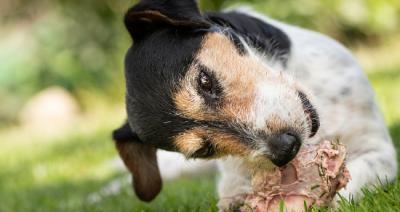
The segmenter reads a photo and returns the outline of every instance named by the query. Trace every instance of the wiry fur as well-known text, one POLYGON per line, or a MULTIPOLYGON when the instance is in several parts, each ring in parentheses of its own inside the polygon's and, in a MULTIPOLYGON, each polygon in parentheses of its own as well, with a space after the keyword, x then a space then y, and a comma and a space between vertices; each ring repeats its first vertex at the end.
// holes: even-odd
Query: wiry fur
MULTIPOLYGON (((290 134, 302 143, 314 143, 326 139, 338 139, 346 145, 348 153, 348 166, 352 179, 346 188, 339 192, 346 198, 353 197, 358 198, 362 187, 375 185, 379 180, 393 180, 397 174, 396 154, 387 129, 375 102, 373 92, 361 68, 351 54, 337 42, 320 34, 278 22, 247 9, 240 9, 233 12, 200 14, 192 0, 182 4, 178 0, 154 1, 142 1, 128 12, 125 23, 135 42, 126 55, 126 69, 128 124, 114 137, 118 144, 122 140, 133 140, 141 145, 132 145, 132 152, 140 151, 143 145, 181 152, 188 158, 209 158, 224 157, 218 162, 221 173, 218 191, 220 199, 219 209, 225 209, 242 194, 250 190, 250 170, 256 166, 269 166, 271 161, 277 164, 277 159, 283 155, 279 145, 272 145, 283 134, 290 134), (205 70, 214 81, 212 89, 218 95, 205 94, 199 87, 199 77, 205 70)), ((145 172, 149 168, 129 157, 128 165, 134 174, 145 172)), ((144 161, 148 156, 154 163, 155 153, 151 151, 139 159, 144 161)), ((141 197, 154 197, 158 193, 147 194, 144 189, 141 197)), ((145 185, 136 185, 141 189, 145 185)), ((166 159, 159 157, 159 162, 166 159)))
MULTIPOLYGON (((317 105, 321 120, 321 127, 317 137, 307 142, 314 142, 321 138, 327 138, 338 139, 346 145, 348 153, 347 165, 352 179, 346 187, 339 192, 343 197, 348 198, 352 197, 356 199, 361 198, 361 188, 365 186, 370 187, 378 184, 380 179, 383 182, 394 180, 397 174, 396 153, 387 129, 375 101, 373 92, 367 79, 359 65, 351 54, 338 43, 320 34, 285 24, 271 19, 247 9, 240 11, 258 18, 283 30, 289 37, 292 43, 292 49, 286 70, 295 79, 305 86, 315 96, 312 101, 317 105)), ((225 199, 249 190, 250 182, 242 179, 240 183, 232 180, 236 176, 246 176, 247 172, 243 164, 238 163, 238 158, 228 158, 219 162, 222 173, 218 188, 220 198, 225 199)), ((229 201, 224 200, 219 207, 224 208, 229 201)))

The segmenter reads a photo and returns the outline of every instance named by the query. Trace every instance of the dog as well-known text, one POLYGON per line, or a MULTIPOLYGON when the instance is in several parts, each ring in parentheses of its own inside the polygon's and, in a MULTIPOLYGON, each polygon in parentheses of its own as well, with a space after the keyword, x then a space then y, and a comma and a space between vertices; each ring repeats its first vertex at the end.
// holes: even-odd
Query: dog
POLYGON ((348 152, 347 165, 352 178, 347 187, 339 192, 343 197, 358 199, 361 195, 361 188, 376 185, 379 180, 388 181, 394 180, 397 174, 396 153, 390 137, 374 98, 374 93, 362 69, 349 51, 335 41, 321 34, 279 22, 247 9, 240 9, 222 12, 200 13, 195 0, 142 0, 126 12, 124 23, 134 43, 126 53, 125 66, 127 122, 113 134, 119 154, 133 177, 133 187, 138 197, 144 201, 152 201, 160 191, 162 183, 157 162, 157 149, 180 152, 187 158, 219 159, 220 179, 218 186, 219 208, 224 210, 237 201, 237 196, 251 191, 248 161, 255 163, 271 163, 281 167, 295 157, 302 144, 319 142, 323 139, 338 139, 345 144, 348 152))

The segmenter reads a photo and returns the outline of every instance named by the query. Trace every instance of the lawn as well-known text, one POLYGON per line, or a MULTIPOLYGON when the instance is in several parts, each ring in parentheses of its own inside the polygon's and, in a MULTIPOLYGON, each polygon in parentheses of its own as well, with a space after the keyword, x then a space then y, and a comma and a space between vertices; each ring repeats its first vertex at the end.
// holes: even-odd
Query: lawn
MULTIPOLYGON (((122 119, 122 112, 117 116, 104 114, 87 117, 79 124, 64 133, 54 136, 44 136, 37 132, 30 132, 16 128, 0 131, 0 211, 145 211, 216 211, 216 193, 214 183, 217 176, 186 177, 175 181, 165 183, 163 190, 156 200, 149 204, 138 201, 134 196, 123 172, 117 171, 108 161, 117 155, 110 137, 110 132, 122 119), (115 181, 127 186, 118 191, 102 191, 100 190, 115 181), (92 197, 94 193, 98 193, 97 198, 92 197), (95 123, 88 127, 89 123, 95 123)), ((369 76, 376 92, 379 103, 383 111, 392 136, 400 153, 400 97, 398 93, 400 89, 400 67, 386 70, 377 70, 370 72, 369 76)), ((400 183, 398 182, 377 189, 365 191, 365 197, 359 202, 342 202, 340 209, 344 211, 400 211, 400 183)))

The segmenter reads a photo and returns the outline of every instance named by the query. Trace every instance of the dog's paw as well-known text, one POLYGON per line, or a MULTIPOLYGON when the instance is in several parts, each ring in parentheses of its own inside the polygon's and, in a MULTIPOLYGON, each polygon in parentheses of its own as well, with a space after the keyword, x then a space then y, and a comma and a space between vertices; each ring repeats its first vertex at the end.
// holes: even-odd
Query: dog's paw
POLYGON ((247 196, 247 194, 241 194, 231 197, 221 198, 218 202, 217 206, 219 210, 219 211, 223 212, 240 211, 240 209, 243 205, 247 196))

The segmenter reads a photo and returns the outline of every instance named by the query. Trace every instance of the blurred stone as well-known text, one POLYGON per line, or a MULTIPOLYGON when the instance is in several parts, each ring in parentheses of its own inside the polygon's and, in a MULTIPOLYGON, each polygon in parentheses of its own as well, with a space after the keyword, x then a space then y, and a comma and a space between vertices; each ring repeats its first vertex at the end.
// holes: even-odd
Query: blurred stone
POLYGON ((20 122, 22 126, 33 130, 42 133, 57 133, 61 130, 73 125, 79 116, 79 108, 78 104, 76 100, 69 92, 64 89, 60 87, 50 87, 41 91, 32 97, 22 109, 20 115, 20 122))

